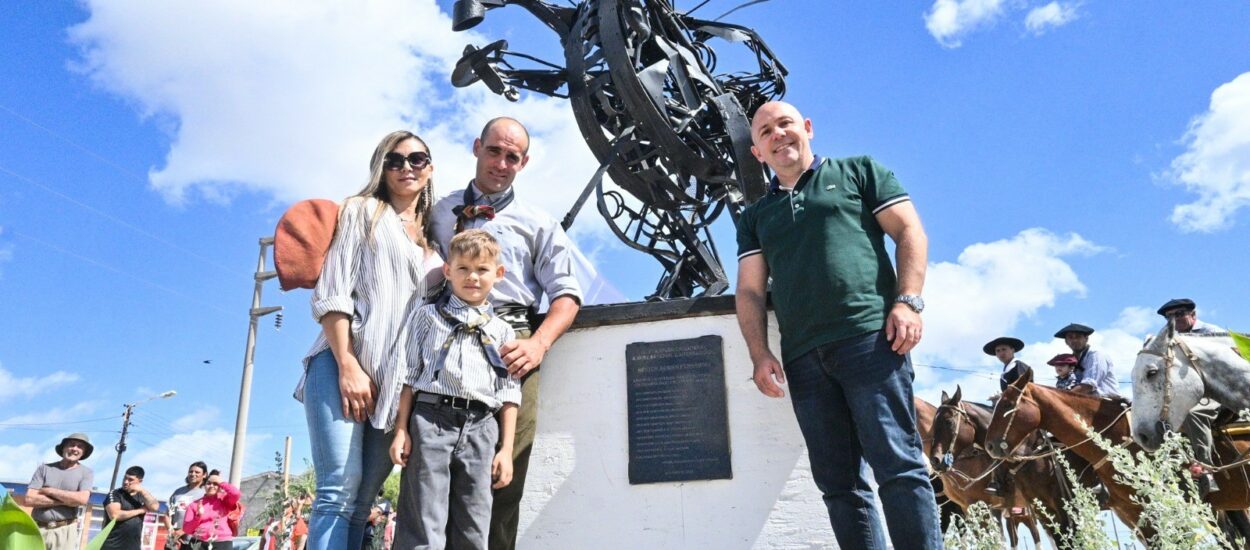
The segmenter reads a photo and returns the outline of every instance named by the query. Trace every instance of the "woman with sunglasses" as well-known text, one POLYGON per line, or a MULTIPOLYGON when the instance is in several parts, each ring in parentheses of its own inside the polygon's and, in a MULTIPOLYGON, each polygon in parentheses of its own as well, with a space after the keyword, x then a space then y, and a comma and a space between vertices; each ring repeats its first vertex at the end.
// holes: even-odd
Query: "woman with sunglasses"
POLYGON ((236 508, 241 496, 239 489, 221 480, 218 471, 213 470, 203 484, 204 496, 190 504, 186 510, 184 518, 184 536, 181 547, 185 550, 230 550, 234 534, 229 522, 228 515, 236 508))
POLYGON ((305 359, 305 373, 295 393, 305 404, 316 480, 316 493, 312 506, 307 547, 311 550, 358 550, 362 545, 365 525, 376 495, 393 467, 388 454, 403 375, 399 367, 406 364, 405 346, 397 344, 410 308, 421 306, 427 294, 435 292, 442 282, 442 260, 430 245, 429 219, 433 196, 431 155, 425 142, 408 131, 398 131, 385 136, 372 154, 370 178, 362 190, 345 202, 312 299, 312 314, 324 329, 305 359))

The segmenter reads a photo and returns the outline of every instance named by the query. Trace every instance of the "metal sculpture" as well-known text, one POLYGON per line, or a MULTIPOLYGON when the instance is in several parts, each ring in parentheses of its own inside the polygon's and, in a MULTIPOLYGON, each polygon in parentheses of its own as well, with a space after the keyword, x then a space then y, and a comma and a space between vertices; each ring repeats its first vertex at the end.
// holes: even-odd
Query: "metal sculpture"
POLYGON ((735 220, 742 207, 765 193, 766 170, 750 153, 749 115, 763 103, 783 96, 786 69, 751 28, 692 17, 689 12, 678 12, 668 0, 584 0, 567 8, 536 0, 457 0, 453 12, 453 30, 462 32, 481 23, 487 10, 515 4, 526 9, 559 36, 565 55, 563 66, 508 49, 503 39, 481 48, 467 46, 452 75, 453 86, 462 87, 479 82, 513 102, 519 99, 519 88, 570 100, 581 133, 601 165, 564 220, 566 230, 593 192, 599 212, 622 242, 657 259, 666 270, 650 300, 721 294, 729 285, 710 234, 711 223, 727 210, 735 220), (707 42, 714 37, 744 46, 753 57, 755 66, 743 71, 717 73, 717 53, 707 42), (606 172, 630 197, 603 189, 602 177, 606 172))

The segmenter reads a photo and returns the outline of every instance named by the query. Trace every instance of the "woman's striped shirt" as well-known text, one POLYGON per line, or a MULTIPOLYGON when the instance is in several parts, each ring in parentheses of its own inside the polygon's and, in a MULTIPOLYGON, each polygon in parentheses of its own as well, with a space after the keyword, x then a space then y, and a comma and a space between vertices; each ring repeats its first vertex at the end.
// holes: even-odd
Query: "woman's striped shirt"
MULTIPOLYGON (((442 278, 442 260, 435 251, 426 252, 409 238, 398 215, 385 203, 374 198, 353 197, 346 202, 311 301, 313 319, 318 322, 328 313, 339 312, 349 316, 351 341, 355 355, 363 370, 378 387, 375 408, 369 419, 375 428, 391 430, 398 405, 398 396, 405 379, 406 353, 402 341, 403 326, 413 310, 424 303, 427 291, 437 291, 442 278), (370 228, 379 210, 380 214, 370 235, 370 228)), ((312 357, 330 347, 322 331, 304 359, 305 372, 296 389, 295 397, 302 402, 307 368, 312 357)))

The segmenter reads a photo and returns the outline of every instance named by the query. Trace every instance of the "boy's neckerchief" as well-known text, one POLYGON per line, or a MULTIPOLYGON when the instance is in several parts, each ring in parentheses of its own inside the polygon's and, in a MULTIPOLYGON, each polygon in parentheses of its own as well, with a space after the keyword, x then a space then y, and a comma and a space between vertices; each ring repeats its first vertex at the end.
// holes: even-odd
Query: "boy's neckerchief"
MULTIPOLYGON (((456 335, 461 332, 466 332, 475 336, 480 344, 486 358, 497 378, 501 380, 509 376, 498 350, 490 336, 483 329, 492 317, 488 315, 481 315, 471 323, 467 323, 457 318, 447 310, 451 294, 447 292, 434 305, 441 318, 452 326, 452 330, 441 346, 438 358, 434 366, 433 380, 437 380, 439 373, 443 368, 451 346, 454 342, 456 335)), ((495 390, 498 390, 498 379, 495 390)))
POLYGON ((511 185, 504 191, 502 196, 491 204, 483 205, 475 205, 473 190, 474 184, 472 180, 465 189, 462 198, 462 203, 453 207, 452 211, 456 216, 455 234, 463 231, 465 223, 470 220, 479 217, 484 217, 488 220, 493 220, 496 214, 504 209, 512 202, 514 195, 511 185))

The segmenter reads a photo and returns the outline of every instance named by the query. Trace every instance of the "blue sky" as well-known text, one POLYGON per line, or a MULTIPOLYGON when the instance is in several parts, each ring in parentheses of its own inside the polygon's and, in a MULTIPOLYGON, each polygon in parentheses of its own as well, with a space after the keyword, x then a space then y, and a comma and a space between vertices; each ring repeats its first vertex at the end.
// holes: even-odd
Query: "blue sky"
MULTIPOLYGON (((450 2, 385 0, 348 8, 316 1, 276 5, 248 2, 20 3, 0 12, 0 296, 8 316, 0 338, 0 479, 24 481, 64 432, 87 431, 96 442, 97 485, 106 486, 123 405, 173 388, 179 395, 139 406, 125 462, 145 465, 154 490, 168 493, 193 459, 227 469, 259 236, 269 235, 284 206, 303 197, 343 198, 360 187, 375 140, 393 128, 410 127, 430 140, 440 194, 462 186, 471 173, 470 140, 488 117, 512 113, 534 131, 534 161, 516 182, 520 196, 562 216, 595 167, 565 102, 529 96, 511 105, 478 87, 458 90, 447 85, 447 73, 465 44, 508 38, 513 49, 560 59, 555 36, 518 8, 495 11, 469 35, 450 32, 450 2)), ((982 0, 892 3, 838 3, 777 0, 736 12, 730 20, 755 26, 790 70, 788 99, 814 120, 817 152, 834 156, 869 154, 893 169, 914 197, 931 240, 925 339, 916 353, 918 390, 928 398, 962 383, 967 397, 989 395, 995 366, 979 347, 994 336, 1011 333, 1027 342, 1024 359, 1038 365, 1061 348, 1050 334, 1072 320, 1096 327, 1093 345, 1109 350, 1124 374, 1142 337, 1162 324, 1153 309, 1173 296, 1196 299, 1202 319, 1249 332, 1246 247, 1250 177, 1250 9, 1244 3, 1054 3, 982 0)), ((269 469, 285 435, 293 436, 295 465, 309 456, 301 406, 289 397, 317 328, 308 315, 308 291, 281 293, 270 283, 263 304, 287 307, 281 332, 265 317, 259 331, 246 474, 269 469)), ((659 265, 616 244, 593 210, 585 211, 573 232, 608 284, 600 300, 638 299, 652 292, 659 265)), ((733 263, 733 232, 726 219, 716 231, 720 254, 733 263)), ((735 3, 715 0, 701 12, 714 17, 735 3)))

